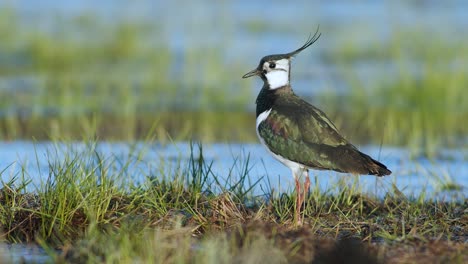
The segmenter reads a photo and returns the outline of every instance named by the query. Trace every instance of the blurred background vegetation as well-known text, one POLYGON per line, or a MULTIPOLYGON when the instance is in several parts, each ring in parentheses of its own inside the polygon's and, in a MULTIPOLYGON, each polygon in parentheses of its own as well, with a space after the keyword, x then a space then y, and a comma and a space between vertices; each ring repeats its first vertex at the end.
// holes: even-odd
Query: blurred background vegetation
POLYGON ((0 140, 30 140, 95 138, 109 140, 137 140, 152 136, 158 139, 246 142, 255 142, 255 98, 262 85, 260 80, 242 80, 241 76, 256 66, 260 58, 267 54, 288 52, 300 46, 320 23, 322 37, 316 44, 296 58, 293 65, 292 84, 298 94, 325 111, 348 139, 359 144, 380 144, 411 147, 415 152, 430 155, 439 147, 466 147, 468 130, 468 78, 466 65, 468 60, 468 37, 463 33, 467 26, 468 4, 452 3, 442 6, 436 2, 400 1, 385 3, 307 3, 294 7, 277 1, 261 1, 255 4, 245 1, 196 2, 188 1, 173 1, 169 3, 112 1, 69 3, 45 1, 40 4, 27 4, 22 1, 0 3, 0 140))

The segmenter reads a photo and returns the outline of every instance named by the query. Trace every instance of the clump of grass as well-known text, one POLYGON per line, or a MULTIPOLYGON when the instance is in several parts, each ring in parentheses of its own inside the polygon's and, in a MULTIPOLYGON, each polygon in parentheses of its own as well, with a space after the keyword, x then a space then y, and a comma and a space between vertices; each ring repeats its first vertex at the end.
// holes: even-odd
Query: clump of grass
POLYGON ((468 51, 462 42, 427 41, 425 36, 416 31, 398 31, 385 43, 376 43, 375 48, 363 47, 357 44, 343 45, 343 54, 338 52, 333 59, 340 65, 346 67, 344 74, 350 87, 351 92, 342 102, 336 97, 334 103, 338 108, 337 121, 358 140, 375 139, 380 143, 387 144, 408 146, 415 156, 421 155, 435 157, 439 148, 446 147, 456 147, 465 140, 468 131, 466 126, 459 126, 459 121, 468 118, 468 101, 464 95, 468 80, 459 62, 460 58, 468 58, 468 51), (370 63, 385 62, 387 72, 370 80, 359 79, 353 70, 353 65, 361 63, 370 63), (372 54, 361 54, 368 51, 372 54))
POLYGON ((459 184, 452 178, 450 174, 446 171, 442 170, 438 172, 434 171, 429 171, 428 174, 429 178, 433 183, 433 184, 438 192, 455 192, 462 191, 465 187, 459 184))
POLYGON ((199 47, 187 48, 179 55, 169 48, 167 40, 162 37, 160 25, 119 21, 109 24, 91 16, 72 18, 58 18, 50 30, 31 31, 23 27, 16 17, 14 11, 6 9, 0 19, 0 29, 5 37, 0 45, 0 57, 7 56, 0 64, 0 75, 6 79, 6 89, 0 89, 0 96, 12 99, 0 102, 0 138, 11 139, 36 137, 36 139, 57 138, 78 139, 93 126, 101 138, 114 139, 133 139, 146 137, 146 129, 157 123, 163 136, 168 130, 172 138, 196 136, 200 139, 217 138, 232 129, 234 135, 240 134, 241 139, 246 140, 244 129, 228 122, 223 125, 226 129, 212 133, 213 123, 225 120, 225 115, 233 116, 233 120, 245 120, 245 110, 250 94, 247 84, 239 79, 232 80, 229 72, 240 67, 234 63, 225 61, 221 47, 199 47), (219 83, 224 83, 224 89, 219 89, 219 83), (211 56, 205 56, 208 50, 211 56), (232 70, 225 71, 226 66, 232 70))
POLYGON ((373 253, 358 256, 378 261, 396 258, 402 248, 417 249, 426 245, 434 246, 434 251, 420 253, 428 258, 448 259, 462 263, 467 257, 463 242, 466 238, 467 220, 465 215, 467 200, 442 201, 404 197, 398 190, 390 191, 384 199, 362 195, 358 182, 340 182, 324 192, 314 188, 304 206, 304 227, 298 228, 292 220, 295 193, 264 193, 268 200, 251 194, 257 182, 249 183, 249 168, 248 155, 237 161, 226 181, 212 171, 212 162, 206 159, 201 145, 192 144, 188 162, 176 162, 171 170, 148 171, 145 180, 139 182, 132 180, 132 166, 142 166, 139 152, 132 152, 125 163, 116 157, 106 157, 99 153, 98 143, 90 143, 80 148, 58 144, 56 149, 48 153, 49 169, 40 171, 46 180, 32 193, 25 191, 30 183, 25 170, 11 180, 4 183, 0 193, 0 220, 3 239, 10 242, 35 242, 50 248, 64 248, 61 252, 49 251, 58 260, 77 262, 111 262, 117 259, 138 259, 142 261, 171 263, 192 261, 208 263, 218 260, 224 263, 251 262, 272 257, 278 263, 327 259, 354 245, 338 241, 357 241, 357 247, 373 253), (450 248, 450 253, 436 253, 440 247, 450 248))
POLYGON ((356 91, 354 98, 356 107, 354 110, 356 114, 360 112, 363 116, 362 120, 368 130, 361 134, 380 134, 384 143, 389 142, 410 146, 415 155, 422 154, 433 157, 437 154, 437 149, 443 146, 456 146, 468 131, 463 127, 458 126, 458 121, 468 117, 468 106, 463 99, 464 88, 468 83, 468 79, 462 76, 461 70, 449 73, 440 73, 434 70, 426 69, 421 80, 392 81, 385 84, 380 88, 366 93, 356 91), (374 102, 368 98, 375 98, 374 102), (382 125, 371 126, 378 123, 382 125), (399 104, 398 108, 392 107, 399 104))

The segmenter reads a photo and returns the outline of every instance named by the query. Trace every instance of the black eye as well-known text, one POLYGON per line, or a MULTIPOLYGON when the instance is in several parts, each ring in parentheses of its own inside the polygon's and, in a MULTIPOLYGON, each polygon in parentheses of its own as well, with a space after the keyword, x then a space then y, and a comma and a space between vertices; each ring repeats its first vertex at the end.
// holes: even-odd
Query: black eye
POLYGON ((269 65, 269 68, 274 69, 276 66, 277 65, 273 62, 272 61, 269 65))

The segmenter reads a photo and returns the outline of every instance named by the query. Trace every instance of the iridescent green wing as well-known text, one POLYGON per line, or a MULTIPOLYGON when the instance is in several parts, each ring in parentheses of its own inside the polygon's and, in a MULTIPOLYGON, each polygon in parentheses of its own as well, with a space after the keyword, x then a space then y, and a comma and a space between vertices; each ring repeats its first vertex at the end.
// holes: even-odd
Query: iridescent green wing
POLYGON ((347 145, 347 141, 340 136, 335 127, 321 111, 302 100, 297 97, 284 97, 278 100, 268 116, 263 122, 259 124, 258 131, 267 146, 272 152, 290 160, 303 164, 310 167, 321 169, 330 169, 341 170, 334 165, 330 156, 334 151, 335 147, 347 145))

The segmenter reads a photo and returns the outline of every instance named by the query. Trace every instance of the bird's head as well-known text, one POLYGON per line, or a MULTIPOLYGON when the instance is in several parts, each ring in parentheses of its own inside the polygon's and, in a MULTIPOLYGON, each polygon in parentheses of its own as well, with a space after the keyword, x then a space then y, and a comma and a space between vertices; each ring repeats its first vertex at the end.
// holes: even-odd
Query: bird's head
POLYGON ((319 33, 317 28, 317 30, 313 36, 308 38, 306 42, 303 46, 292 52, 284 54, 269 55, 262 58, 257 68, 249 72, 242 77, 246 78, 254 76, 260 76, 264 82, 268 84, 269 89, 276 89, 284 86, 289 84, 290 78, 290 64, 293 57, 317 41, 321 34, 319 33))

